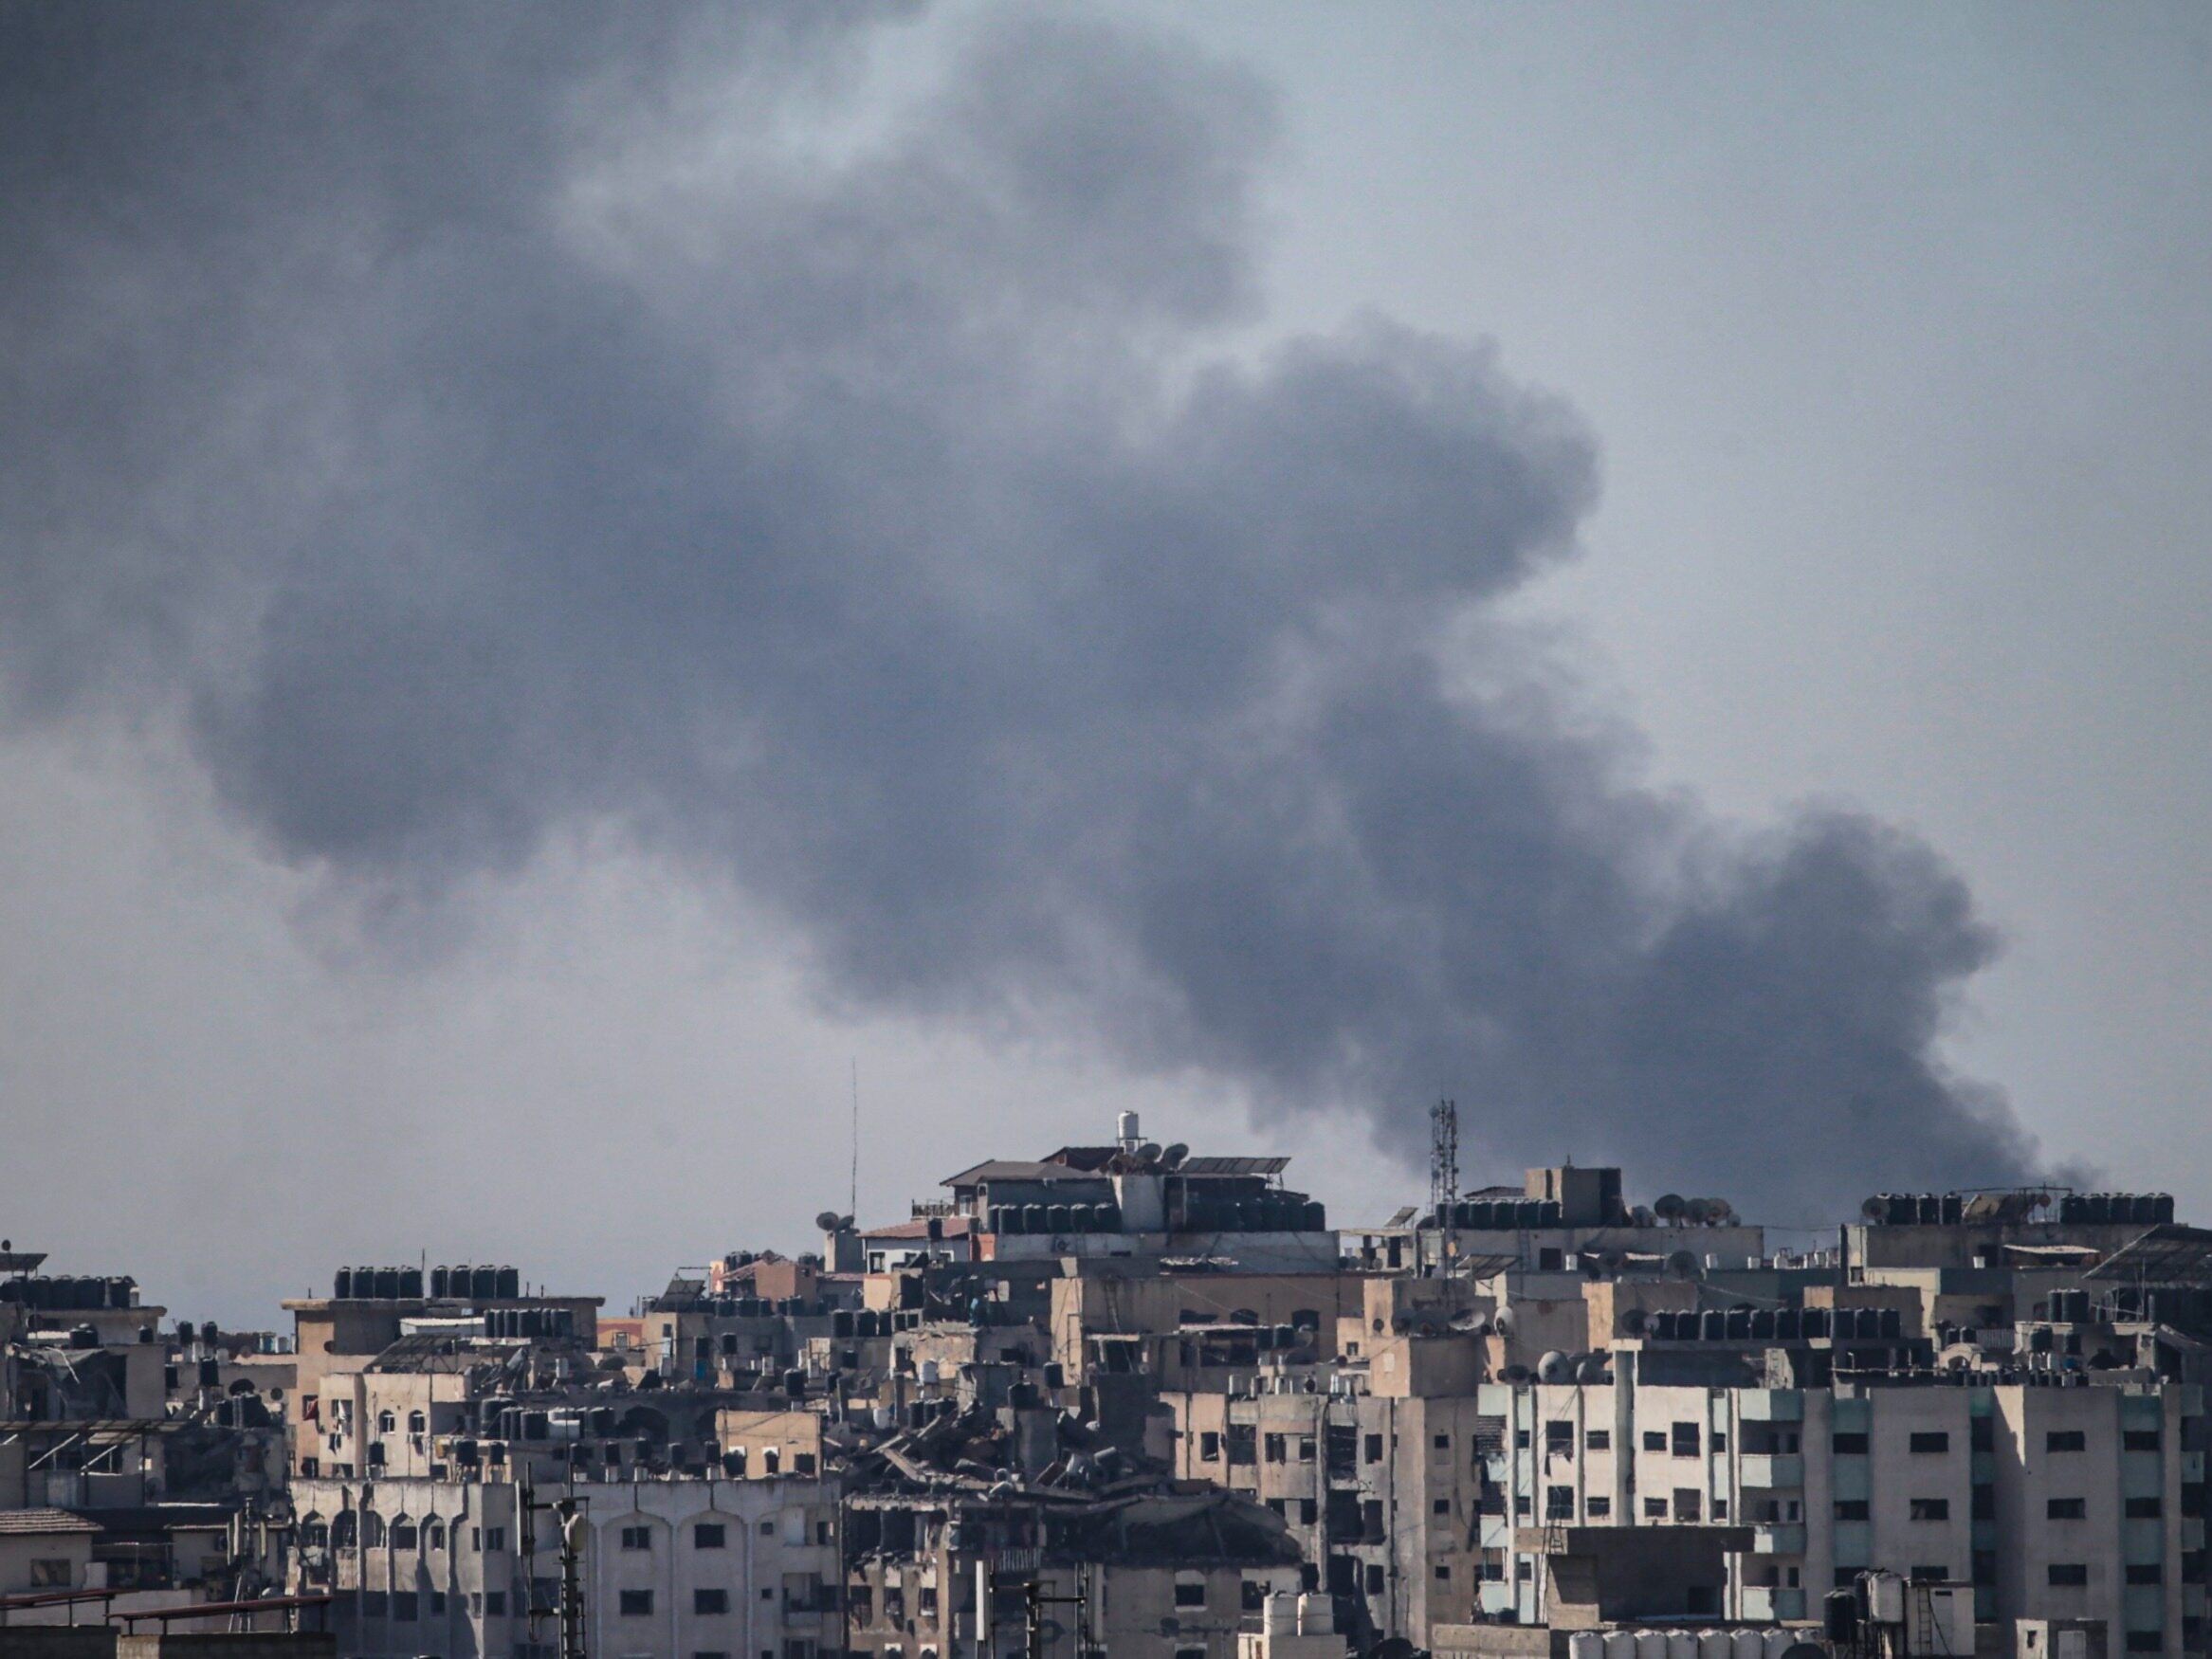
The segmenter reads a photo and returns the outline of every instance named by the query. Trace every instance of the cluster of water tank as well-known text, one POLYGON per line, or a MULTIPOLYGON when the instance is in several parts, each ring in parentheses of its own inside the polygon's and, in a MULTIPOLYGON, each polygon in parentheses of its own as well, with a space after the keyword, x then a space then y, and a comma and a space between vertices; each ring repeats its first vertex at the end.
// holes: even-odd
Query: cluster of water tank
POLYGON ((1465 1201, 1436 1208, 1432 1219, 1436 1227, 1473 1231, 1525 1231, 1561 1227, 1563 1223, 1563 1206, 1559 1200, 1508 1199, 1465 1201))
POLYGON ((1828 1659, 1824 1649, 1804 1639, 1803 1632, 1784 1627, 1741 1628, 1732 1630, 1671 1628, 1574 1632, 1567 1640, 1569 1659, 1828 1659))
POLYGON ((2143 1322, 2198 1329, 2212 1323, 2212 1290, 2181 1287, 2147 1288, 2124 1286, 2111 1291, 2104 1306, 2093 1306, 2090 1291, 2080 1289, 2056 1290, 2049 1294, 2043 1312, 2048 1322, 2078 1324, 2143 1322))
POLYGON ((1292 1194, 1268 1194, 1238 1199, 1218 1198, 1198 1189, 1186 1190, 1180 1231, 1195 1233, 1247 1232, 1319 1232, 1326 1230, 1325 1208, 1322 1203, 1292 1194))
POLYGON ((1896 1308, 1762 1308, 1737 1307, 1698 1311, 1659 1310, 1647 1315, 1645 1334, 1653 1340, 1667 1341, 1721 1341, 1833 1340, 1837 1341, 1903 1340, 1902 1313, 1896 1308))
POLYGON ((2166 1194, 2091 1194, 2064 1195, 2059 1201, 2058 1219, 2064 1225, 2162 1225, 2173 1223, 2176 1213, 2175 1199, 2166 1194))
POLYGON ((614 1434, 616 1413, 609 1407, 566 1408, 550 1411, 522 1407, 508 1399, 493 1396, 477 1402, 476 1418, 479 1433, 486 1438, 513 1441, 571 1441, 582 1438, 604 1438, 614 1434))
POLYGON ((724 1296, 699 1299, 695 1309, 721 1318, 759 1319, 819 1317, 832 1312, 828 1300, 793 1297, 778 1299, 724 1296))
POLYGON ((1015 1235, 1110 1234, 1122 1231, 1122 1214, 1119 1205, 1110 1201, 1099 1203, 1061 1203, 992 1206, 989 1216, 992 1232, 1015 1235))
POLYGON ((38 1310, 65 1311, 125 1308, 137 1305, 137 1283, 131 1278, 57 1276, 53 1277, 23 1277, 0 1283, 0 1301, 38 1310))
POLYGON ((483 1315, 485 1337, 495 1339, 554 1340, 572 1338, 576 1333, 574 1309, 567 1307, 509 1307, 486 1309, 483 1315))

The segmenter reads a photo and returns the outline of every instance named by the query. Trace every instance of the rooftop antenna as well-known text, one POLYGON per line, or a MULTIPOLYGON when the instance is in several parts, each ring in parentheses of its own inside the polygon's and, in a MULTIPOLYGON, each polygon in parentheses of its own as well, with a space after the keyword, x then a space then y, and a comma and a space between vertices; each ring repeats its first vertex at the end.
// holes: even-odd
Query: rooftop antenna
POLYGON ((857 1215, 857 1177, 859 1156, 860 1111, 857 1085, 857 1055, 850 1059, 850 1090, 851 1096, 850 1199, 849 1213, 857 1215))
POLYGON ((1442 1231, 1441 1254, 1447 1259, 1457 1254, 1453 1213, 1459 1191, 1458 1159, 1458 1124, 1455 1100, 1442 1098, 1432 1107, 1431 1205, 1437 1225, 1442 1231))
POLYGON ((1458 1126, 1455 1101, 1441 1098, 1432 1109, 1431 1201, 1433 1207, 1452 1204, 1458 1198, 1458 1126))

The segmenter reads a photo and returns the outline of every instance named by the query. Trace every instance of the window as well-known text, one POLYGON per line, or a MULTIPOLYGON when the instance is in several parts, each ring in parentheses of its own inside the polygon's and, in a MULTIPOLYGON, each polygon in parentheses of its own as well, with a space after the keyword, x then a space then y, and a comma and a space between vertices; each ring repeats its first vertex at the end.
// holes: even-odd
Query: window
POLYGON ((2126 1430, 2122 1435, 2122 1450, 2156 1452, 2161 1449, 2161 1432, 2157 1430, 2126 1430))
POLYGON ((1281 1433, 1271 1432, 1264 1435, 1263 1448, 1265 1461, 1273 1464, 1281 1464, 1287 1461, 1287 1437, 1281 1433))
POLYGON ((1918 1583, 1941 1583, 1949 1581, 1949 1572, 1947 1564, 1916 1565, 1910 1568, 1908 1576, 1910 1581, 1918 1583))
POLYGON ((1668 1501, 1661 1497, 1645 1497, 1643 1507, 1644 1516, 1648 1519, 1665 1520, 1668 1515, 1668 1501))
POLYGON ((395 1550, 414 1550, 418 1547, 419 1533, 415 1522, 401 1517, 391 1523, 389 1537, 390 1546, 395 1550))
POLYGON ((1199 1457, 1202 1462, 1217 1462, 1220 1454, 1220 1436, 1216 1431, 1207 1431, 1199 1434, 1199 1457))
POLYGON ((369 1548, 382 1547, 385 1541, 385 1527, 381 1517, 372 1510, 366 1510, 361 1513, 361 1537, 364 1547, 369 1548))
POLYGON ((728 1613, 729 1609, 728 1592, 722 1588, 695 1588, 693 1594, 693 1612, 695 1615, 717 1615, 728 1613))
POLYGON ((432 1617, 444 1616, 448 1610, 448 1600, 446 1592, 434 1590, 429 1593, 429 1612, 432 1617))
POLYGON ((1365 1594, 1371 1596, 1382 1595, 1384 1587, 1384 1571, 1380 1565, 1368 1564, 1364 1571, 1364 1584, 1365 1594))
POLYGON ((389 1409, 379 1412, 376 1421, 378 1433, 390 1433, 395 1431, 396 1421, 394 1413, 389 1409))
POLYGON ((795 1473, 801 1476, 813 1476, 816 1471, 816 1461, 815 1454, 809 1452, 795 1452, 793 1461, 795 1473))
POLYGON ((2086 1431, 2075 1430, 2072 1431, 2052 1431, 2047 1432, 2045 1438, 2045 1449, 2048 1453, 2079 1452, 2086 1450, 2086 1431))
POLYGON ((1545 1424, 1545 1449, 1547 1456, 1570 1456, 1573 1449, 1574 1429, 1571 1421, 1554 1420, 1545 1424))
POLYGON ((1667 1449, 1667 1439, 1663 1431, 1646 1431, 1642 1438, 1642 1449, 1647 1452, 1664 1452, 1667 1449))
POLYGON ((1316 1523, 1318 1517, 1318 1500, 1308 1498, 1300 1500, 1300 1524, 1311 1526, 1316 1523))
POLYGON ((1715 1497, 1711 1504, 1711 1516, 1714 1522, 1725 1522, 1728 1517, 1728 1504, 1727 1500, 1715 1497))
POLYGON ((1545 1500, 1545 1520, 1550 1521, 1572 1521, 1575 1513, 1575 1494, 1573 1486, 1553 1485, 1546 1487, 1545 1500))
POLYGON ((1674 1513, 1676 1521, 1687 1523, 1695 1523, 1700 1521, 1702 1512, 1702 1494, 1696 1489, 1676 1488, 1673 1495, 1674 1513))
POLYGON ((759 1535, 765 1537, 774 1537, 776 1529, 776 1522, 772 1520, 761 1521, 759 1526, 759 1535))
POLYGON ((1948 1452, 1948 1431, 1913 1431, 1909 1438, 1909 1450, 1914 1454, 1939 1454, 1948 1452))
POLYGON ((33 1559, 29 1563, 29 1587, 33 1589, 69 1588, 72 1583, 72 1562, 67 1559, 33 1559))
POLYGON ((2086 1563, 2051 1562, 2047 1569, 2047 1583, 2053 1587, 2086 1587, 2088 1580, 2088 1568, 2086 1563))
POLYGON ((1449 1565, 1443 1564, 1437 1564, 1434 1570, 1434 1577, 1440 1582, 1448 1582, 1451 1576, 1449 1565))
POLYGON ((1996 1516, 1995 1486, 1987 1484, 1977 1484, 1970 1490, 1970 1514, 1972 1519, 1994 1521, 1996 1516))
POLYGON ((1316 1460, 1316 1438, 1312 1435, 1300 1435, 1298 1442, 1298 1462, 1309 1464, 1316 1460))
POLYGON ((2162 1501, 2158 1496, 2130 1498, 2125 1500, 2124 1512, 2127 1519, 2156 1519, 2162 1515, 2162 1501))
POLYGON ((629 1617, 651 1616, 653 1610, 653 1592, 649 1589, 626 1589, 618 1592, 618 1613, 620 1616, 629 1617))
POLYGON ((1175 1588, 1175 1605, 1179 1608, 1205 1608, 1207 1601, 1206 1587, 1202 1578, 1179 1578, 1175 1588))
POLYGON ((2162 1632, 2156 1630, 2136 1630, 2126 1632, 2125 1650, 2130 1652, 2162 1652, 2165 1647, 2162 1632))
POLYGON ((766 1474, 773 1475, 780 1473, 780 1449, 776 1448, 763 1449, 762 1458, 763 1469, 766 1474))
POLYGON ((1175 1659, 1206 1659, 1206 1650, 1202 1647, 1196 1648, 1178 1648, 1175 1651, 1175 1659))
POLYGON ((1439 1433, 1433 1436, 1433 1449, 1443 1451, 1449 1451, 1451 1443, 1449 1433, 1439 1433))
POLYGON ((1252 1613, 1264 1611, 1268 1587, 1265 1581, 1256 1579, 1244 1579, 1240 1587, 1241 1611, 1252 1613))
MULTIPOLYGON (((1725 1452, 1728 1448, 1727 1434, 1721 1430, 1710 1431, 1709 1439, 1710 1449, 1716 1454, 1725 1452)), ((1787 1449, 1794 1451, 1796 1448, 1794 1435, 1787 1449)))
POLYGON ((381 1619, 389 1614, 389 1596, 386 1591, 363 1591, 361 1596, 361 1613, 363 1617, 381 1619))
POLYGON ((419 1594, 415 1592, 393 1592, 392 1598, 392 1615, 397 1622, 415 1622, 419 1620, 419 1594))
POLYGON ((504 1550, 504 1527, 486 1527, 482 1530, 482 1548, 484 1553, 495 1553, 504 1550))
POLYGON ((1586 1500, 1585 1508, 1587 1516, 1591 1521, 1610 1518, 1610 1497, 1600 1495, 1593 1495, 1586 1500))
POLYGON ((2157 1585, 2163 1583, 2163 1568, 2160 1562, 2128 1564, 2125 1569, 2125 1582, 2130 1585, 2157 1585))
POLYGON ((1592 1451, 1605 1451, 1610 1449, 1610 1434, 1608 1430, 1600 1429, 1587 1431, 1584 1437, 1585 1449, 1592 1451))
POLYGON ((694 1548, 699 1549, 722 1549, 725 1547, 725 1529, 722 1523, 702 1523, 695 1524, 693 1531, 694 1548))
POLYGON ((1524 1556, 1516 1559, 1515 1579, 1519 1582, 1531 1582, 1533 1578, 1532 1562, 1529 1558, 1524 1556))
POLYGON ((1514 1511, 1517 1516, 1530 1515, 1532 1504, 1530 1495, 1526 1493, 1516 1493, 1514 1497, 1514 1511))
POLYGON ((624 1526, 620 1530, 620 1547, 626 1551, 649 1551, 651 1547, 651 1531, 648 1525, 624 1526))
POLYGON ((1252 1426, 1232 1424, 1226 1430, 1227 1461, 1233 1466, 1248 1466, 1256 1463, 1256 1431, 1252 1426))
POLYGON ((1676 1422, 1672 1427, 1672 1453, 1678 1457, 1693 1457, 1698 1455, 1700 1444, 1699 1425, 1693 1423, 1676 1422))
POLYGON ((1526 1428, 1515 1428, 1512 1441, 1516 1449, 1527 1449, 1530 1446, 1530 1431, 1526 1428))
POLYGON ((1948 1500, 1939 1498, 1915 1498, 1910 1500, 1910 1518, 1916 1522, 1945 1521, 1948 1519, 1948 1500))
POLYGON ((1833 1455, 1866 1455, 1869 1450, 1869 1437, 1867 1433, 1858 1431, 1839 1431, 1833 1434, 1831 1448, 1833 1455))
POLYGON ((1451 1504, 1448 1498, 1439 1497, 1433 1501, 1432 1513, 1437 1516, 1449 1516, 1451 1512, 1451 1504))
POLYGON ((422 1548, 433 1551, 443 1551, 447 1544, 447 1530, 442 1522, 431 1521, 422 1528, 422 1548))
POLYGON ((2080 1520, 2086 1518, 2086 1499, 2081 1497, 2049 1498, 2046 1506, 2046 1516, 2048 1520, 2080 1520))
POLYGON ((700 1650, 692 1652, 691 1659, 728 1659, 728 1655, 725 1651, 712 1650, 700 1650))
POLYGON ((1867 1500, 1838 1500, 1835 1505, 1835 1518, 1838 1521, 1867 1521, 1870 1517, 1870 1505, 1867 1500))
POLYGON ((418 1435, 427 1431, 427 1415, 422 1410, 411 1410, 408 1415, 407 1426, 409 1433, 418 1435))
POLYGON ((1369 1433, 1364 1437, 1363 1459, 1366 1463, 1372 1464, 1380 1462, 1382 1458, 1382 1436, 1378 1433, 1369 1433))

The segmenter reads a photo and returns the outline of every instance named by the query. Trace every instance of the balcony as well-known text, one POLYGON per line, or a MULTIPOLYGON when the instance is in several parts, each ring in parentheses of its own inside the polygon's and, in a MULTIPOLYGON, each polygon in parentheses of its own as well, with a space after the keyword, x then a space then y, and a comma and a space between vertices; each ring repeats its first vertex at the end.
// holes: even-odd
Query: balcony
POLYGON ((1804 1617, 1805 1595, 1801 1588, 1759 1586, 1746 1586, 1742 1593, 1742 1617, 1747 1621, 1759 1622, 1799 1620, 1804 1617))
POLYGON ((1803 1418, 1803 1398, 1801 1391, 1787 1389, 1754 1389, 1741 1391, 1738 1397, 1738 1410, 1742 1421, 1793 1423, 1801 1422, 1803 1418))
POLYGON ((1798 1489, 1803 1486, 1803 1457, 1798 1453, 1746 1453, 1741 1457, 1739 1467, 1741 1486, 1747 1489, 1798 1489))
POLYGON ((1802 1522, 1768 1522, 1754 1526, 1753 1554, 1768 1556, 1803 1556, 1806 1546, 1806 1528, 1802 1522))

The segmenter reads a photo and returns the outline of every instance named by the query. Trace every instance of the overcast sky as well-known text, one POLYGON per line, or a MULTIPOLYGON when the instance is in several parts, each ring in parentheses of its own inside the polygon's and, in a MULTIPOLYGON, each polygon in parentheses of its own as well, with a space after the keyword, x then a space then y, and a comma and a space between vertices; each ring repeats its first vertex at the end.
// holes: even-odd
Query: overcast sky
POLYGON ((803 1245, 814 1211, 846 1203, 855 1061, 863 1216, 887 1218, 964 1163, 1101 1136, 1132 1104, 1155 1139, 1283 1151, 1344 1221, 1420 1197, 1419 1115, 1439 1089, 1461 1100, 1473 1179, 1510 1178, 1520 1158, 1623 1158, 1632 1191, 1712 1190, 1777 1225, 1835 1217, 1873 1183, 2007 1181, 2076 1165, 2212 1213, 2201 1127, 2212 985, 2212 674, 2198 635, 2212 609, 2212 28, 2196 9, 1245 6, 1099 6, 1081 28, 988 7, 746 30, 665 14, 551 41, 494 11, 459 40, 344 14, 160 38, 142 12, 4 8, 0 547, 0 1091, 12 1133, 0 1228, 65 1272, 131 1272, 178 1313, 258 1322, 343 1262, 493 1260, 620 1301, 728 1248, 803 1245))

